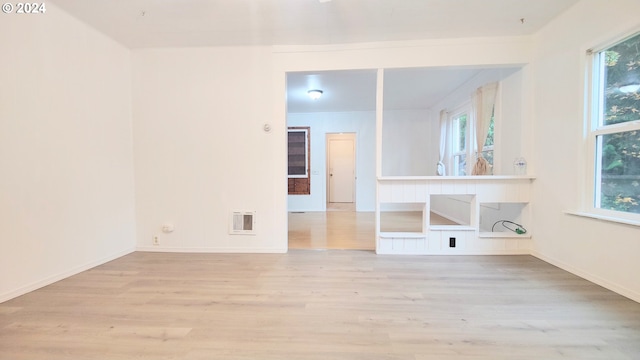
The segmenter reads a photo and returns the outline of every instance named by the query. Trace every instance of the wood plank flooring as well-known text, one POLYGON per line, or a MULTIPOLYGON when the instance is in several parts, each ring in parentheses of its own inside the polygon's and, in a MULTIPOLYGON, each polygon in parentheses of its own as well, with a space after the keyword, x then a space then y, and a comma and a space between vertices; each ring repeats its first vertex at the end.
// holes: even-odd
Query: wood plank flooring
POLYGON ((335 211, 322 212, 288 213, 288 227, 289 249, 342 249, 375 250, 375 214, 370 212, 335 211))
POLYGON ((15 299, 0 304, 0 360, 178 359, 187 360, 236 359, 362 360, 492 359, 638 359, 640 355, 640 305, 530 256, 439 257, 419 256, 377 256, 372 251, 330 250, 325 251, 292 250, 287 254, 202 254, 134 253, 15 299))
MULTIPOLYGON (((333 211, 321 212, 292 212, 288 214, 288 233, 290 249, 340 249, 375 250, 375 212, 358 212, 341 210, 340 204, 333 204, 333 211)), ((418 232, 422 231, 422 212, 381 212, 381 231, 397 231, 418 232)), ((456 224, 434 213, 431 213, 430 218, 432 224, 443 225, 456 224)))

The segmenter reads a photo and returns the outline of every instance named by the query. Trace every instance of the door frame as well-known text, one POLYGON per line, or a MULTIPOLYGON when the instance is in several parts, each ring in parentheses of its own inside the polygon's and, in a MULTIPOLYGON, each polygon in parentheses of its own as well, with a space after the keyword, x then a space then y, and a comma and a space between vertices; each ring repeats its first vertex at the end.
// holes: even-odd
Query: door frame
POLYGON ((326 209, 326 204, 328 204, 330 199, 330 164, 329 145, 329 141, 333 138, 350 138, 353 142, 353 166, 354 170, 353 187, 353 204, 357 207, 357 132, 335 132, 333 133, 325 133, 325 171, 326 175, 325 182, 326 183, 325 190, 325 211, 326 209))

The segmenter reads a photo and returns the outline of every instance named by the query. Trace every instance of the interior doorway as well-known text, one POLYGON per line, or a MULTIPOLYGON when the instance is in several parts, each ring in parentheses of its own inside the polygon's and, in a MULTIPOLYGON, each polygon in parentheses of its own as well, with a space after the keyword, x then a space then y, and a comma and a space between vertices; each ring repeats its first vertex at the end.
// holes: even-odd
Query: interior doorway
POLYGON ((342 249, 375 250, 375 158, 377 69, 353 70, 286 72, 286 119, 288 127, 308 127, 310 136, 310 169, 310 192, 303 194, 289 194, 287 198, 288 216, 288 249, 342 249), (321 97, 312 99, 308 92, 316 89, 322 91, 321 97))
POLYGON ((326 136, 327 162, 326 160, 327 187, 326 191, 327 197, 327 210, 336 209, 341 209, 355 211, 356 197, 356 133, 328 133, 326 136))

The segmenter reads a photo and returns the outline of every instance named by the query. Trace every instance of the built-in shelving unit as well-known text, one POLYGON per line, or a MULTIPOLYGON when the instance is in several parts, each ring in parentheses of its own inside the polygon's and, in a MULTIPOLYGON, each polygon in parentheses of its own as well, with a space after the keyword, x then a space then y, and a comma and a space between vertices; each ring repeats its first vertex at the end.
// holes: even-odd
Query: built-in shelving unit
POLYGON ((481 231, 481 206, 489 208, 497 214, 491 216, 506 216, 505 220, 526 224, 530 224, 530 189, 534 176, 485 176, 441 177, 427 176, 425 177, 379 177, 377 183, 376 234, 377 239, 376 250, 378 254, 529 254, 531 247, 531 229, 527 227, 527 233, 519 234, 503 229, 493 232, 481 231), (402 204, 422 205, 424 214, 421 232, 382 232, 380 228, 380 214, 381 204, 393 204, 400 208, 402 204), (429 218, 433 210, 441 216, 449 211, 435 208, 442 207, 441 201, 448 198, 457 202, 455 206, 458 210, 469 211, 461 216, 463 222, 444 225, 430 223, 429 218), (505 215, 499 211, 501 206, 512 211, 505 215))

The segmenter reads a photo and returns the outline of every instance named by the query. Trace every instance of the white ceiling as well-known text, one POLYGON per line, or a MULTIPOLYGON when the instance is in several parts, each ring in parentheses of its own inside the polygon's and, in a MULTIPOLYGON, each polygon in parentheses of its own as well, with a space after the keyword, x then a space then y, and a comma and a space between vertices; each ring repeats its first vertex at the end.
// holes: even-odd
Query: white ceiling
POLYGON ((297 72, 287 74, 287 113, 325 112, 368 111, 376 111, 376 70, 354 70, 352 71, 297 72), (313 100, 308 97, 307 90, 318 89, 324 91, 321 99, 313 100))
MULTIPOLYGON (((353 70, 348 71, 296 72, 287 74, 287 113, 293 113, 368 111, 376 111, 376 70, 353 70), (311 89, 319 89, 323 91, 322 97, 317 100, 310 99, 306 92, 311 89)), ((491 81, 500 81, 520 69, 516 67, 468 68, 458 67, 432 67, 424 68, 389 69, 384 72, 384 110, 430 109, 436 104, 478 76, 491 81)))
POLYGON ((317 0, 50 0, 58 6, 130 48, 164 47, 260 45, 309 45, 439 38, 528 35, 534 32, 579 0, 335 0, 324 2, 317 0))
MULTIPOLYGON (((443 38, 528 35, 534 33, 548 22, 579 0, 50 0, 67 12, 130 48, 265 45, 313 45, 443 38)), ((288 75, 288 112, 325 112, 375 110, 376 71, 334 71, 319 73, 296 73, 288 75), (325 92, 322 99, 314 102, 308 99, 305 92, 311 88, 320 88, 325 92)), ((432 69, 399 69, 387 72, 385 79, 385 109, 429 108, 433 103, 441 99, 477 73, 478 69, 432 69)))

